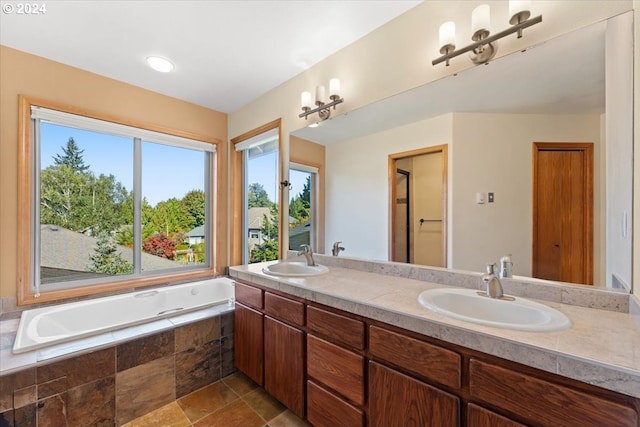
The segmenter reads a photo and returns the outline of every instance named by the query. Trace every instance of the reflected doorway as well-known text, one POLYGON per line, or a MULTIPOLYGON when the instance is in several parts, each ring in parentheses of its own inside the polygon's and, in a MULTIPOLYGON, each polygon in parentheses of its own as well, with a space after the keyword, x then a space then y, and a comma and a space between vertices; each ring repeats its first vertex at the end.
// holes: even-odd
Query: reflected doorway
POLYGON ((593 284, 593 143, 533 143, 533 243, 532 277, 572 283, 593 284))
POLYGON ((390 214, 391 218, 390 237, 390 259, 394 261, 441 267, 446 267, 447 263, 447 145, 442 145, 389 155, 390 197, 390 214))

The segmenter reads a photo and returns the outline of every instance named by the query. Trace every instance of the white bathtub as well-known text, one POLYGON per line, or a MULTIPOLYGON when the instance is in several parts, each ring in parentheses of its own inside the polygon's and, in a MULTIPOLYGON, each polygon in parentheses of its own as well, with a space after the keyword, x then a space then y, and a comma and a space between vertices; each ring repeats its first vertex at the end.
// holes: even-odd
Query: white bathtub
POLYGON ((220 304, 234 304, 234 289, 233 280, 226 278, 215 278, 201 281, 143 291, 52 306, 24 311, 21 318, 13 349, 13 353, 20 353, 59 343, 65 342, 159 319, 220 304))

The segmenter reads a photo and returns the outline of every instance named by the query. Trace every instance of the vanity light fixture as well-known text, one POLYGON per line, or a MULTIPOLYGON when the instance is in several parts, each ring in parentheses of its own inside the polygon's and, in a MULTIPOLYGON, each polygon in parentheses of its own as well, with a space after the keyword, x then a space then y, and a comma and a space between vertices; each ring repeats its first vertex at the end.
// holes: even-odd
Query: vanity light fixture
POLYGON ((173 63, 166 59, 158 56, 150 56, 146 58, 146 59, 149 66, 153 69, 159 72, 166 73, 171 72, 174 67, 173 63))
POLYGON ((299 115, 300 118, 304 117, 306 121, 309 115, 317 112, 322 122, 331 116, 331 106, 335 110, 336 105, 343 102, 345 100, 339 95, 340 91, 340 79, 334 78, 329 81, 329 98, 331 102, 325 104, 325 87, 320 85, 316 87, 315 106, 317 107, 312 109, 311 93, 306 91, 301 93, 301 108, 304 112, 299 115))
POLYGON ((530 0, 509 0, 509 14, 511 27, 494 35, 490 36, 490 5, 480 5, 473 10, 471 26, 473 43, 457 50, 455 48, 455 23, 451 21, 446 22, 441 25, 439 31, 439 43, 441 56, 431 62, 434 66, 443 61, 448 67, 450 59, 467 52, 471 52, 471 60, 476 64, 486 63, 494 57, 497 51, 497 40, 517 32, 517 37, 521 39, 523 29, 542 22, 542 15, 530 19, 530 0))

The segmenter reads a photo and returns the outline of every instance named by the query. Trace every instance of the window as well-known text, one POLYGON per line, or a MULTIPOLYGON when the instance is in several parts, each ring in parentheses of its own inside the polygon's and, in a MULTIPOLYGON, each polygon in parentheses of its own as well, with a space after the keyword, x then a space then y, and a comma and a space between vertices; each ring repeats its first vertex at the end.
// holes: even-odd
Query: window
POLYGON ((306 244, 311 246, 315 252, 318 250, 316 233, 317 229, 317 200, 318 168, 298 163, 291 162, 290 165, 289 175, 291 184, 289 208, 289 250, 299 250, 301 245, 306 244))
POLYGON ((243 238, 242 263, 253 263, 279 259, 279 196, 278 185, 279 153, 279 128, 274 128, 236 144, 234 149, 242 154, 243 185, 242 199, 243 203, 243 238))
POLYGON ((27 148, 21 163, 21 187, 28 190, 29 198, 20 202, 28 214, 19 227, 25 236, 22 250, 28 260, 20 268, 19 299, 23 302, 40 297, 39 301, 96 293, 101 291, 181 280, 213 273, 213 214, 212 209, 216 153, 216 144, 186 137, 184 133, 168 133, 114 122, 31 104, 23 97, 22 120, 22 139, 27 148))

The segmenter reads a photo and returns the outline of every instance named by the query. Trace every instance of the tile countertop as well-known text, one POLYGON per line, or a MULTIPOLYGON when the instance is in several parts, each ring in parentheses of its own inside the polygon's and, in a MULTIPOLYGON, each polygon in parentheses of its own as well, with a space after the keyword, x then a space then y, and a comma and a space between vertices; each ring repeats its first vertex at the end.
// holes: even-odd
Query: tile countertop
MULTIPOLYGON (((563 295, 557 302, 550 298, 534 298, 526 293, 535 295, 530 282, 526 288, 518 286, 503 278, 505 293, 527 297, 555 308, 567 315, 574 325, 568 330, 553 332, 531 332, 495 328, 449 318, 427 310, 418 303, 418 294, 427 289, 446 286, 444 276, 451 274, 449 270, 417 267, 405 267, 397 263, 333 260, 329 257, 318 256, 315 262, 330 266, 330 271, 324 275, 302 278, 273 277, 263 273, 261 268, 274 262, 229 267, 230 276, 335 308, 383 322, 435 338, 628 395, 640 398, 640 330, 627 307, 619 311, 592 307, 584 299, 601 299, 597 292, 603 292, 614 299, 604 304, 623 305, 618 298, 629 298, 628 294, 591 289, 597 295, 583 296, 583 304, 576 305, 573 289, 579 294, 586 292, 579 286, 570 287, 549 282, 540 286, 545 294, 558 292, 563 295), (427 276, 434 280, 423 280, 427 276)), ((464 287, 479 287, 479 274, 463 273, 458 277, 464 287)))

